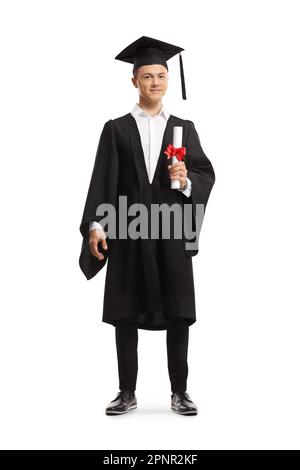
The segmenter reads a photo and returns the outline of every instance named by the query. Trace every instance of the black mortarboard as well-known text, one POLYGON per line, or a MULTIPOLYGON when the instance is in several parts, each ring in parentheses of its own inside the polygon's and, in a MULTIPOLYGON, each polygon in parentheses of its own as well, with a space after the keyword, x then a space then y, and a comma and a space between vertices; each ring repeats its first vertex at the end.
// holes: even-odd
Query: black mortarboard
POLYGON ((186 95, 183 65, 181 53, 184 49, 174 45, 152 38, 145 36, 143 36, 128 46, 115 57, 115 59, 134 64, 133 72, 139 67, 143 65, 158 64, 164 65, 168 69, 167 62, 170 58, 179 53, 180 72, 182 92, 182 98, 186 101, 186 95))

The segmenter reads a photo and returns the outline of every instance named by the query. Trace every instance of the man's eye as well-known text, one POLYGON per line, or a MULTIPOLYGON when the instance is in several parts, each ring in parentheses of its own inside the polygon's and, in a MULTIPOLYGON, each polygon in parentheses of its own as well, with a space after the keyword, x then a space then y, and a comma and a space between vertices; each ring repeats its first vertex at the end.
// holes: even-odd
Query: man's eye
MULTIPOLYGON (((150 78, 150 76, 144 76, 145 80, 146 79, 150 78)), ((159 76, 159 78, 166 78, 166 76, 159 76)))

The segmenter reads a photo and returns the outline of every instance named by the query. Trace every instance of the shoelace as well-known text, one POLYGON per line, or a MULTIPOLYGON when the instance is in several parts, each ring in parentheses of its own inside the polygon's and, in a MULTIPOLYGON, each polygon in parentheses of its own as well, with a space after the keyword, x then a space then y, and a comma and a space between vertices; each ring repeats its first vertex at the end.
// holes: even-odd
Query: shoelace
POLYGON ((129 391, 125 390, 120 390, 122 391, 118 392, 117 398, 122 398, 126 400, 127 399, 133 399, 134 395, 134 392, 129 391))
POLYGON ((179 398, 179 399, 183 400, 181 399, 186 399, 191 400, 189 394, 185 391, 183 392, 176 392, 176 393, 179 398))

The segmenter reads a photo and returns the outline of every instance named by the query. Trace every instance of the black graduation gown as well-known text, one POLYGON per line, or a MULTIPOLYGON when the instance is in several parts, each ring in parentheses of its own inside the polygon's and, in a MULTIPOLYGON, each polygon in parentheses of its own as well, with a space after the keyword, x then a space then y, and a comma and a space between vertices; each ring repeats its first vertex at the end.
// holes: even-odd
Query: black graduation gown
MULTIPOLYGON (((164 330, 167 326, 165 318, 184 319, 189 326, 196 321, 195 300, 192 259, 198 252, 198 241, 194 250, 187 250, 185 246, 185 237, 178 239, 163 239, 160 232, 158 239, 144 239, 118 238, 118 230, 116 238, 107 236, 108 250, 103 250, 100 242, 98 248, 104 255, 104 260, 99 260, 90 253, 89 240, 89 222, 95 220, 101 222, 103 216, 96 216, 97 205, 104 203, 113 204, 116 209, 116 218, 118 222, 119 196, 127 196, 127 207, 134 203, 143 203, 150 209, 151 203, 184 204, 193 204, 193 228, 195 229, 196 217, 195 204, 203 204, 205 209, 215 178, 213 166, 202 149, 198 134, 192 121, 182 119, 171 114, 167 122, 153 180, 150 184, 145 164, 142 145, 138 127, 134 117, 129 113, 105 123, 101 134, 80 227, 80 231, 83 237, 79 263, 82 271, 88 280, 92 278, 107 264, 102 321, 115 326, 122 322, 133 322, 140 328, 150 330, 164 330), (170 188, 170 179, 167 167, 170 163, 164 152, 173 137, 173 126, 183 126, 183 136, 182 145, 186 147, 185 163, 192 186, 191 196, 187 197, 178 190, 170 188)), ((127 225, 137 217, 127 215, 127 225)), ((107 231, 107 223, 103 228, 107 231)))

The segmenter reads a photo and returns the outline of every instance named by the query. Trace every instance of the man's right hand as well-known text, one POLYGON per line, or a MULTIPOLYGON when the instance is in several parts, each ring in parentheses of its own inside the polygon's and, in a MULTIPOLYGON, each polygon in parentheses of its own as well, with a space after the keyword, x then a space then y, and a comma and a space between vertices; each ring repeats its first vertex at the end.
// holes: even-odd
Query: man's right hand
POLYGON ((105 232, 101 229, 94 229, 90 231, 90 235, 89 242, 91 254, 99 259, 100 261, 104 259, 104 255, 100 252, 98 250, 98 244, 101 240, 101 242, 103 249, 107 250, 108 248, 106 240, 106 236, 105 232))

